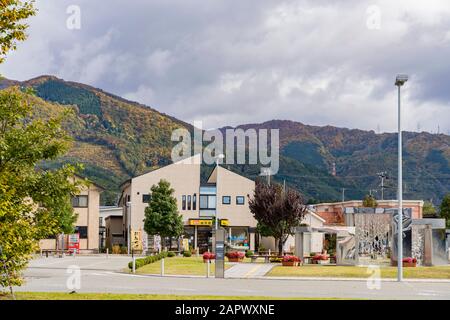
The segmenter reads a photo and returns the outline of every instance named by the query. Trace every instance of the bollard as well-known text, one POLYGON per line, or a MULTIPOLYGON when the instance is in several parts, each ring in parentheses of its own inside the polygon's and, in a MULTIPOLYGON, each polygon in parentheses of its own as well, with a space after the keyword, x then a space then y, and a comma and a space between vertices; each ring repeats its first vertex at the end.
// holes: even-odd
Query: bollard
POLYGON ((207 260, 207 278, 211 277, 210 276, 210 266, 211 260, 207 260))
POLYGON ((137 258, 133 257, 132 264, 132 272, 135 273, 136 269, 136 259, 137 258))
POLYGON ((106 251, 106 257, 108 260, 109 256, 109 248, 107 248, 106 251))
POLYGON ((72 254, 75 259, 76 253, 76 249, 74 249, 73 252, 73 254, 72 254))
POLYGON ((165 262, 163 257, 161 260, 161 276, 164 276, 164 272, 165 262))
POLYGON ((269 249, 269 258, 271 255, 271 249, 269 249))

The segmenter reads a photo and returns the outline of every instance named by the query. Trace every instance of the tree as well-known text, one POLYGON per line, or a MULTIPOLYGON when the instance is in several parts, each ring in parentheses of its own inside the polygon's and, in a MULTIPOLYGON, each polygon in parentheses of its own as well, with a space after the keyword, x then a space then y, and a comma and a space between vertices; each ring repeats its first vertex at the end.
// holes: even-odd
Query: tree
POLYGON ((446 219, 446 227, 449 228, 450 228, 450 193, 449 193, 445 195, 440 206, 440 217, 446 219))
POLYGON ((425 201, 423 207, 423 216, 426 217, 432 217, 436 215, 436 209, 431 202, 427 201, 425 201))
POLYGON ((363 207, 371 208, 375 208, 379 205, 378 204, 375 198, 371 195, 366 195, 363 200, 363 207))
POLYGON ((22 281, 20 272, 27 264, 31 254, 38 248, 38 241, 61 232, 71 232, 76 217, 71 206, 71 197, 77 193, 82 183, 71 183, 77 168, 69 165, 50 171, 37 170, 37 164, 45 160, 53 160, 67 151, 70 146, 71 139, 61 127, 61 122, 68 117, 65 113, 44 119, 35 118, 33 115, 39 99, 14 87, 0 91, 0 244, 2 251, 0 262, 4 271, 0 273, 0 286, 20 285, 22 281))
POLYGON ((6 54, 11 50, 15 50, 18 41, 23 41, 27 38, 26 31, 28 24, 21 22, 25 19, 36 14, 36 10, 34 7, 34 1, 6 0, 0 0, 0 15, 0 63, 4 62, 6 54))
MULTIPOLYGON (((82 182, 71 183, 77 168, 69 165, 50 171, 37 170, 37 165, 43 161, 54 160, 65 153, 70 146, 71 139, 61 126, 63 120, 67 119, 68 113, 63 113, 40 119, 36 115, 40 101, 27 90, 22 91, 13 87, 0 91, 0 252, 0 287, 9 286, 12 295, 12 286, 22 284, 21 272, 27 265, 32 253, 38 248, 38 241, 63 231, 68 232, 73 231, 73 223, 76 219, 70 201, 71 197, 78 192, 82 182)), ((23 20, 35 14, 34 1, 0 0, 0 64, 4 61, 7 53, 11 50, 15 50, 17 42, 25 40, 27 36, 25 32, 28 26, 23 20)))
POLYGON ((170 186, 169 182, 165 180, 160 180, 158 184, 151 187, 151 199, 148 206, 145 210, 144 229, 149 235, 159 235, 163 239, 167 240, 169 238, 171 247, 171 239, 174 237, 178 238, 183 232, 184 227, 183 226, 182 216, 178 212, 177 199, 173 196, 174 190, 170 186))
POLYGON ((302 197, 298 191, 288 188, 285 192, 280 184, 273 183, 269 185, 261 181, 257 181, 253 197, 249 199, 249 207, 254 217, 258 222, 258 229, 263 236, 273 236, 278 244, 279 255, 282 253, 282 249, 289 235, 294 235, 294 228, 300 225, 305 214, 306 210, 302 197))

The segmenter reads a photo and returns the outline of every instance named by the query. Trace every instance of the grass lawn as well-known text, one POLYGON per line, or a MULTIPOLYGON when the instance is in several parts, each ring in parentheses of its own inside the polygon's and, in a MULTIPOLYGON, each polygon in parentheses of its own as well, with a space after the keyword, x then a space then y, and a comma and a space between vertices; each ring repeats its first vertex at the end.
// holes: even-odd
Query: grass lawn
MULTIPOLYGON (((99 293, 77 293, 73 294, 65 293, 37 292, 17 292, 15 294, 17 300, 317 300, 312 298, 281 298, 271 297, 249 296, 223 296, 201 295, 173 295, 151 294, 121 294, 99 293)), ((11 300, 11 296, 2 295, 0 292, 0 300, 11 300)), ((339 300, 336 298, 332 298, 322 299, 320 300, 339 300)))
MULTIPOLYGON (((173 257, 165 259, 165 274, 170 275, 191 275, 206 276, 206 271, 207 265, 203 262, 203 258, 201 257, 173 257)), ((157 261, 157 262, 150 264, 144 266, 136 270, 136 274, 160 274, 161 270, 161 261, 157 261)), ((215 268, 215 264, 211 262, 210 267, 210 274, 213 275, 215 268)), ((227 269, 232 266, 226 263, 224 268, 227 269)))
MULTIPOLYGON (((297 267, 291 267, 275 266, 266 276, 291 277, 332 277, 355 278, 367 278, 371 273, 367 273, 367 267, 345 266, 308 265, 297 267)), ((404 278, 431 279, 450 279, 450 266, 435 266, 433 267, 426 267, 404 268, 404 278)), ((397 278, 397 267, 381 267, 381 278, 397 278)))

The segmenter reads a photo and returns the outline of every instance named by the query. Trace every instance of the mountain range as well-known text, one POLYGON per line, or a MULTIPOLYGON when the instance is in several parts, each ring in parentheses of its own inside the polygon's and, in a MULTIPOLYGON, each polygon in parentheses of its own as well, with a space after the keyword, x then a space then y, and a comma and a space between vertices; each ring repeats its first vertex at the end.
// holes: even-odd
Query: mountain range
MULTIPOLYGON (((43 115, 66 108, 75 109, 75 115, 64 126, 75 140, 71 150, 58 161, 43 163, 41 167, 48 168, 57 167, 64 163, 83 163, 85 168, 82 174, 106 189, 102 196, 102 204, 115 205, 120 184, 130 177, 150 171, 170 163, 172 146, 171 136, 173 129, 184 128, 192 132, 192 125, 149 107, 84 84, 66 81, 52 76, 42 76, 26 81, 18 81, 3 79, 0 83, 0 88, 15 86, 34 88, 39 112, 43 115)), ((373 131, 368 131, 327 126, 312 126, 288 120, 273 120, 262 123, 241 125, 236 128, 273 129, 280 129, 280 170, 272 179, 298 189, 309 202, 342 200, 359 199, 370 192, 377 198, 381 197, 379 172, 387 172, 383 191, 385 199, 395 199, 397 183, 397 134, 391 133, 377 134, 373 131)), ((404 199, 425 199, 437 204, 450 189, 450 136, 443 134, 432 134, 425 132, 404 132, 404 199)), ((258 177, 259 167, 255 165, 232 165, 230 169, 253 179, 258 177)), ((206 167, 203 171, 205 177, 211 168, 206 167)))

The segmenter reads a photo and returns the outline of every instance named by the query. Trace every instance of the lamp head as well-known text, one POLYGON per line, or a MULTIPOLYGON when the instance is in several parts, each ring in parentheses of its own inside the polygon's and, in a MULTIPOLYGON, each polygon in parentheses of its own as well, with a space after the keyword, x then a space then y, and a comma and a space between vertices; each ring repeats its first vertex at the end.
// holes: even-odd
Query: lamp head
POLYGON ((395 83, 396 86, 402 86, 407 82, 409 78, 408 75, 404 74, 400 74, 398 75, 397 75, 395 83))

